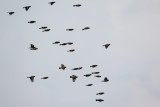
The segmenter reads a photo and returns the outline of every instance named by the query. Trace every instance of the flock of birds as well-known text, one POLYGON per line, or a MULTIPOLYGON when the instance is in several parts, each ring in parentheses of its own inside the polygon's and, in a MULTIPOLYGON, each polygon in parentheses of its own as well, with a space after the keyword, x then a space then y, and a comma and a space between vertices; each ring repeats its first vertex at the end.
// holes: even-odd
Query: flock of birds
MULTIPOLYGON (((94 77, 100 78, 102 76, 98 75, 100 72, 93 72, 89 74, 85 74, 84 76, 86 77, 90 77, 91 75, 95 75, 94 77)), ((58 44, 63 46, 66 45, 71 45, 74 43, 72 42, 60 43, 60 41, 56 41, 53 43, 51 44, 58 44)), ((51 30, 46 26, 43 26, 38 29, 42 29, 42 32, 47 32, 51 30)), ((78 77, 77 75, 71 75, 70 78, 71 78, 74 83, 78 77)), ((30 50, 37 50, 38 48, 32 44, 30 44, 30 50)), ((31 76, 26 78, 29 78, 31 82, 35 82, 34 81, 35 76, 31 76)), ((64 70, 66 69, 66 67, 64 64, 60 64, 62 65, 58 68, 64 70)), ((107 82, 110 80, 106 77, 104 77, 104 79, 100 82, 107 82)), ((30 6, 24 6, 26 7, 22 7, 27 11, 32 7, 30 6)), ((77 67, 72 69, 70 70, 80 70, 84 67, 77 67)), ((72 6, 74 7, 80 7, 83 5, 79 4, 75 4, 75 5, 72 6)), ((87 30, 91 29, 89 28, 91 27, 84 27, 82 30, 82 31, 87 30)), ((107 49, 110 45, 111 44, 104 44, 106 45, 101 45, 103 46, 107 49)), ((33 21, 28 21, 28 23, 32 24, 37 22, 35 21, 31 20, 33 21)), ((95 95, 103 95, 104 93, 105 92, 100 92, 95 95)), ((12 15, 16 12, 6 12, 10 15, 12 15)), ((67 52, 73 52, 76 50, 74 49, 70 49, 72 50, 68 50, 67 52)), ((98 66, 99 65, 92 65, 89 67, 94 68, 98 66)), ((95 100, 101 102, 105 100, 101 99, 97 99, 95 100)), ((50 5, 52 5, 56 3, 57 2, 49 2, 50 5)), ((75 29, 66 29, 66 31, 72 31, 75 29)), ((47 79, 50 77, 42 77, 44 78, 40 78, 43 79, 47 79)), ((85 86, 91 86, 94 84, 88 84, 85 86)))

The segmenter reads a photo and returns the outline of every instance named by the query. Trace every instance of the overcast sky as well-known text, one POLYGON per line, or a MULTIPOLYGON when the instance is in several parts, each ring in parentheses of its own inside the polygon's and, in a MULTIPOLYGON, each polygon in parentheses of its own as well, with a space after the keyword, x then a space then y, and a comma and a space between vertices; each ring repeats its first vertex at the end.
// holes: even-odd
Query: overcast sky
POLYGON ((49 0, 0 0, 0 22, 1 26, 0 33, 0 106, 3 107, 71 107, 87 107, 85 106, 95 107, 160 107, 160 83, 159 79, 160 71, 160 23, 160 0, 56 0, 53 6, 48 5, 49 0), (56 41, 65 42, 72 42, 75 44, 68 46, 61 46, 51 44, 56 41), (100 72, 101 78, 95 78, 93 75, 87 78, 82 75, 93 72, 100 72), (49 32, 43 32, 38 28, 42 26, 47 26, 52 30, 49 32), (32 84, 27 77, 32 75, 36 76, 35 80, 32 84), (76 82, 72 82, 72 78, 68 78, 73 74, 78 76, 76 82), (35 51, 29 49, 31 43, 33 44, 39 49, 35 51), (58 69, 62 63, 68 67, 64 71, 58 69), (75 71, 71 70, 72 68, 82 66, 83 70, 75 71), (108 77, 110 81, 106 83, 101 82, 104 77, 108 77), (22 7, 29 5, 32 6, 27 12, 22 7), (102 91, 106 93, 100 97, 95 94, 102 91), (111 44, 109 48, 105 49, 102 45, 107 44, 107 43, 111 44), (91 30, 81 31, 84 27, 89 26, 91 30), (93 64, 97 64, 99 66, 93 69, 89 67, 93 64), (98 98, 104 99, 104 102, 96 102, 97 97, 98 98), (67 28, 74 28, 75 30, 71 32, 66 31, 67 28), (66 52, 70 49, 75 49, 76 51, 72 53, 66 52), (74 4, 82 4, 82 7, 73 7, 74 4), (8 15, 8 11, 15 11, 13 15, 8 15), (36 20, 36 24, 28 24, 32 20, 36 20), (39 79, 46 76, 50 77, 46 80, 39 79), (84 86, 92 82, 92 87, 84 86))

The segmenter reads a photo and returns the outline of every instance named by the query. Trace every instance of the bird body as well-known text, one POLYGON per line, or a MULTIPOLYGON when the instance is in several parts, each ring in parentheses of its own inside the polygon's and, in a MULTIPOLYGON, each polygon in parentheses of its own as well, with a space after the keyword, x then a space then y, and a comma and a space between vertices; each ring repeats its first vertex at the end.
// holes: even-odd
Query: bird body
POLYGON ((93 77, 98 77, 98 78, 102 76, 99 75, 97 75, 93 77))
POLYGON ((46 29, 48 27, 46 26, 42 26, 42 27, 38 29, 46 29))
POLYGON ((50 29, 46 29, 41 32, 46 32, 50 31, 50 29))
POLYGON ((109 81, 107 77, 106 76, 102 82, 108 82, 109 81))
POLYGON ((105 100, 101 99, 96 99, 96 101, 97 101, 101 102, 105 100))
POLYGON ((6 12, 10 15, 11 15, 15 13, 16 12, 6 12))
POLYGON ((101 72, 92 72, 92 74, 99 74, 101 72))
POLYGON ((55 41, 55 42, 51 44, 59 44, 61 42, 59 41, 55 41))
POLYGON ((52 5, 56 2, 49 2, 50 5, 52 5))
POLYGON ((75 4, 77 5, 73 5, 73 7, 79 7, 83 5, 80 4, 75 4))
POLYGON ((92 75, 93 74, 87 74, 83 76, 88 77, 92 75))
POLYGON ((66 29, 66 31, 73 31, 75 29, 66 29))
POLYGON ((76 49, 72 49, 68 51, 66 52, 74 52, 75 50, 76 49))
POLYGON ((30 50, 37 50, 39 48, 37 48, 32 44, 31 43, 30 50))
POLYGON ((103 95, 104 93, 105 92, 100 92, 95 95, 103 95))
POLYGON ((102 46, 105 46, 106 50, 110 45, 111 44, 106 44, 102 46))
POLYGON ((98 66, 99 65, 94 65, 90 66, 90 67, 94 68, 98 66))
POLYGON ((68 45, 72 45, 74 43, 72 42, 67 42, 68 45))
POLYGON ((88 84, 85 86, 92 86, 94 84, 88 84))
POLYGON ((64 45, 62 46, 67 45, 67 43, 63 43, 59 45, 64 45))
POLYGON ((59 69, 65 70, 66 66, 63 64, 62 63, 60 68, 59 66, 59 69))
POLYGON ((81 30, 86 30, 90 29, 90 27, 86 27, 81 30))
POLYGON ((25 8, 26 11, 30 10, 28 9, 32 7, 31 6, 26 6, 22 8, 25 8))
POLYGON ((36 21, 28 21, 28 23, 32 23, 30 24, 35 23, 36 23, 36 21))
POLYGON ((76 68, 71 69, 73 70, 79 70, 83 68, 84 67, 78 67, 76 68))
POLYGON ((35 76, 31 76, 26 78, 30 78, 31 82, 35 82, 34 81, 35 76))
POLYGON ((69 77, 73 79, 72 80, 74 83, 77 77, 78 79, 78 76, 74 75, 73 75, 69 77))

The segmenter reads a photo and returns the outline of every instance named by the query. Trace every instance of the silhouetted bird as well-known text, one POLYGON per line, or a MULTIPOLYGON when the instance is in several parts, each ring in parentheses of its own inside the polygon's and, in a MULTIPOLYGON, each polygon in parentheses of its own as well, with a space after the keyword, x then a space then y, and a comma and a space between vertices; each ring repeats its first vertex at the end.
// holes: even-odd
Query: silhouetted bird
POLYGON ((85 86, 92 86, 94 84, 88 84, 85 86))
POLYGON ((65 70, 66 66, 63 64, 60 65, 62 66, 58 68, 61 69, 65 70))
POLYGON ((67 42, 68 45, 72 45, 74 43, 72 42, 67 42))
POLYGON ((46 29, 48 27, 46 26, 42 26, 42 27, 38 29, 46 29))
POLYGON ((83 68, 84 67, 78 67, 76 68, 71 69, 73 70, 79 70, 83 68))
POLYGON ((56 2, 49 2, 50 5, 52 5, 56 2))
POLYGON ((68 51, 66 52, 74 52, 75 50, 76 49, 72 49, 68 51))
POLYGON ((90 74, 87 74, 83 76, 88 77, 92 75, 90 74))
POLYGON ((90 27, 86 27, 81 30, 86 30, 90 29, 90 27))
POLYGON ((30 24, 35 23, 36 23, 36 21, 30 21, 27 23, 32 23, 30 24))
POLYGON ((62 46, 67 45, 67 43, 63 43, 59 45, 64 45, 62 46))
POLYGON ((11 15, 15 13, 16 12, 6 12, 10 14, 8 15, 11 15))
POLYGON ((46 32, 50 31, 50 29, 46 29, 41 32, 46 32))
POLYGON ((66 31, 73 31, 75 29, 66 29, 66 31))
POLYGON ((73 7, 79 7, 83 5, 80 4, 75 4, 77 5, 73 5, 73 7))
POLYGON ((40 78, 43 79, 48 79, 48 77, 42 77, 44 78, 40 78))
POLYGON ((51 44, 59 44, 61 42, 59 41, 55 41, 55 42, 51 44))
POLYGON ((109 81, 107 77, 106 76, 102 82, 108 82, 109 81))
POLYGON ((98 78, 102 76, 99 75, 97 75, 93 77, 98 77, 98 78))
POLYGON ((92 72, 92 74, 99 74, 101 72, 92 72))
POLYGON ((78 76, 74 75, 70 76, 70 79, 71 77, 74 83, 77 77, 78 79, 78 76))
POLYGON ((30 46, 30 50, 37 50, 39 48, 36 48, 33 44, 29 44, 32 46, 30 46))
POLYGON ((26 6, 22 8, 25 8, 26 11, 30 10, 28 9, 32 7, 31 6, 26 6))
POLYGON ((96 101, 97 101, 101 102, 105 100, 101 99, 96 99, 96 101))
POLYGON ((106 50, 110 45, 111 44, 106 44, 102 46, 105 46, 106 50))
POLYGON ((31 82, 35 82, 34 81, 35 76, 31 76, 26 78, 30 78, 31 82))
POLYGON ((90 66, 90 67, 94 68, 98 66, 99 65, 94 65, 90 66))
POLYGON ((103 95, 104 93, 105 92, 100 92, 95 95, 103 95))

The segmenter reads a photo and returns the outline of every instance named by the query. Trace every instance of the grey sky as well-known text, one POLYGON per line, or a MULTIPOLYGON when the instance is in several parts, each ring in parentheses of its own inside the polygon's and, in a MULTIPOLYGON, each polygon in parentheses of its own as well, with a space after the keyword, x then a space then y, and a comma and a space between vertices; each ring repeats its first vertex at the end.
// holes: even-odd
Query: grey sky
POLYGON ((159 80, 160 60, 160 42, 159 32, 160 24, 160 0, 57 0, 53 6, 48 5, 49 0, 0 0, 0 14, 1 18, 0 43, 0 79, 0 107, 7 107, 60 107, 64 106, 69 107, 80 107, 84 106, 101 107, 145 107, 160 107, 160 84, 159 80), (104 77, 100 78, 89 77, 87 78, 82 75, 96 71, 98 71, 104 77), (51 45, 57 40, 61 42, 73 42, 74 44, 70 46, 51 45), (42 26, 47 26, 52 30, 49 32, 43 32, 38 28, 42 26), (31 43, 38 47, 38 51, 31 51, 29 48, 31 43), (74 74, 79 76, 74 84, 69 76, 74 74), (109 83, 104 83, 100 82, 106 75, 110 79, 109 83), (31 83, 27 77, 35 74, 35 82, 31 83), (85 67, 79 71, 72 71, 71 68, 82 66, 85 67), (67 66, 65 71, 58 69, 61 63, 67 66), (26 6, 30 5, 32 6, 27 13, 22 7, 26 6), (95 101, 96 98, 102 98, 106 101, 100 103, 95 101), (106 50, 102 45, 110 42, 110 47, 106 50), (96 93, 104 90, 105 94, 101 96, 96 96, 96 93), (82 7, 77 8, 73 8, 73 5, 78 3, 82 4, 82 7), (91 27, 91 29, 83 32, 81 29, 87 26, 91 27), (97 64, 98 68, 92 69, 89 66, 93 64, 97 64), (74 28, 74 32, 67 32, 66 28, 74 28), (10 16, 5 12, 13 11, 16 13, 10 16), (38 21, 34 24, 27 24, 31 20, 38 21), (93 87, 86 87, 85 84, 93 83, 93 87), (75 49, 76 51, 72 53, 66 52, 70 49, 75 49), (48 76, 48 80, 40 80, 44 76, 48 76))

